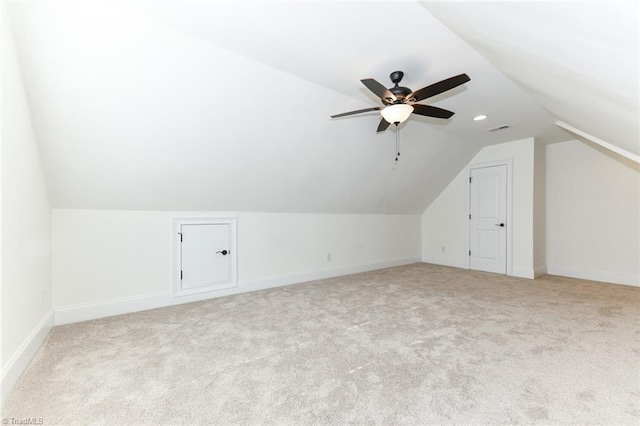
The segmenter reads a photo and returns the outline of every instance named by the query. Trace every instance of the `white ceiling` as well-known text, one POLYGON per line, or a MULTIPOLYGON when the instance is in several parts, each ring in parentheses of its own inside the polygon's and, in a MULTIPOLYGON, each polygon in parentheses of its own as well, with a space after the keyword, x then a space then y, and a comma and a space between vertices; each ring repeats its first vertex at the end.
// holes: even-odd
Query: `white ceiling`
POLYGON ((512 2, 423 2, 424 6, 442 21, 562 122, 633 154, 640 155, 640 130, 639 126, 640 106, 640 72, 639 21, 640 3, 636 0, 601 0, 597 1, 512 2))
MULTIPOLYGON (((506 71, 505 75, 480 55, 484 54, 500 68, 502 64, 480 48, 476 51, 431 14, 432 3, 403 2, 157 1, 86 2, 53 0, 45 2, 18 2, 11 5, 11 17, 53 207, 78 208, 319 212, 352 213, 421 213, 482 146, 550 133, 559 118, 581 128, 580 107, 560 109, 506 71), (390 87, 389 73, 398 69, 406 72, 402 84, 415 89, 466 71, 472 81, 459 88, 424 102, 457 112, 450 121, 413 116, 400 127, 401 158, 394 170, 394 129, 376 135, 379 114, 373 113, 332 120, 329 115, 379 104, 358 80, 371 77, 390 87), (484 130, 505 123, 513 128, 493 134, 484 130), (476 123, 471 117, 483 112, 489 119, 476 123)), ((546 21, 535 14, 522 28, 535 26, 547 32, 546 21)), ((565 69, 562 55, 548 55, 545 65, 565 69)), ((436 10, 452 27, 455 6, 436 10)), ((606 140, 617 142, 614 134, 581 126, 606 140)), ((498 36, 504 33, 498 21, 492 23, 498 36)))

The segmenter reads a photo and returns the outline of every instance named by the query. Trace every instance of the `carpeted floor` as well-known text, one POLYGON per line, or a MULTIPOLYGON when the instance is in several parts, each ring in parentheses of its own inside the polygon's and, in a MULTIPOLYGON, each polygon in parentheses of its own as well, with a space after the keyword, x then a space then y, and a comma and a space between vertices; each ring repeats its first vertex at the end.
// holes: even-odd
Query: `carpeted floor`
POLYGON ((58 327, 54 328, 5 404, 4 418, 42 417, 46 424, 347 424, 640 424, 640 289, 548 276, 533 281, 426 264, 400 267, 58 327))

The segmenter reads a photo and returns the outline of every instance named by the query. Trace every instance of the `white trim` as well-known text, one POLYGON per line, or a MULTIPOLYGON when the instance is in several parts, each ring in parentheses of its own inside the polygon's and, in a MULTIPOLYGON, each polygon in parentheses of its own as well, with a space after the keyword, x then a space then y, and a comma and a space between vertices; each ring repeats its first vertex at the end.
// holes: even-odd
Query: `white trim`
POLYGON ((510 276, 529 279, 534 279, 535 277, 535 272, 533 269, 527 268, 516 267, 518 266, 514 267, 513 266, 512 274, 510 274, 510 276))
POLYGON ((173 223, 174 240, 173 297, 183 297, 213 291, 218 291, 237 287, 237 217, 220 217, 218 218, 174 218, 173 223), (181 266, 182 262, 181 253, 181 230, 182 225, 201 225, 213 225, 224 224, 229 225, 229 254, 231 266, 230 269, 230 278, 227 282, 218 283, 201 287, 186 289, 181 289, 181 266))
POLYGON ((573 133, 583 137, 601 146, 640 164, 640 156, 632 153, 626 150, 598 138, 561 121, 556 121, 555 124, 573 133))
POLYGON ((59 325, 84 321, 141 311, 172 305, 173 295, 172 291, 154 293, 113 299, 96 302, 64 306, 54 308, 55 318, 55 326, 59 325))
POLYGON ((403 258, 366 263, 327 270, 304 273, 298 273, 266 277, 240 281, 237 287, 211 292, 189 295, 176 298, 171 291, 102 301, 98 302, 60 307, 55 309, 55 324, 59 325, 95 319, 192 302, 254 291, 335 277, 420 262, 420 257, 403 258))
MULTIPOLYGON (((469 179, 471 176, 471 170, 475 169, 506 165, 507 169, 506 184, 507 184, 506 195, 507 210, 506 243, 506 275, 511 276, 515 275, 513 269, 513 252, 512 254, 513 243, 513 159, 509 159, 494 161, 469 164, 466 168, 466 180, 465 184, 466 194, 466 213, 465 217, 468 218, 470 213, 470 199, 471 191, 469 179)), ((466 254, 470 249, 470 227, 469 220, 467 220, 466 228, 466 254)), ((465 264, 465 269, 470 269, 470 258, 467 256, 465 264)))
POLYGON ((1 394, 0 399, 3 404, 16 383, 35 355, 49 333, 54 324, 54 313, 51 309, 36 326, 18 349, 8 361, 2 370, 1 383, 1 394))
POLYGON ((540 277, 541 276, 547 274, 547 269, 546 265, 544 266, 542 266, 534 268, 534 278, 540 277))
POLYGON ((464 259, 448 257, 449 258, 441 257, 423 257, 421 262, 431 264, 447 266, 465 269, 468 269, 468 259, 464 259))
POLYGON ((547 265, 547 273, 551 275, 555 275, 582 279, 607 283, 633 286, 640 287, 640 275, 634 274, 617 273, 608 271, 587 269, 576 267, 568 267, 547 265))

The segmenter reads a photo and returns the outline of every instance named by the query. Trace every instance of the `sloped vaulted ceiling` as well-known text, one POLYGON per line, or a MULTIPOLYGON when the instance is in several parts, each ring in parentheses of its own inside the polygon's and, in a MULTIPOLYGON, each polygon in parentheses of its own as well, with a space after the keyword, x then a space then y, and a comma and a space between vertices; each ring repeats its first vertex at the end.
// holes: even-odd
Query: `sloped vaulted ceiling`
POLYGON ((636 0, 517 2, 421 2, 429 10, 507 76, 515 82, 563 123, 631 154, 630 158, 640 158, 640 130, 639 126, 640 108, 640 30, 639 23, 640 3, 636 0))
POLYGON ((10 12, 33 119, 53 206, 67 208, 269 211, 355 213, 421 213, 479 149, 485 145, 545 134, 557 119, 417 2, 229 1, 164 0, 108 2, 53 0, 44 2, 21 1, 11 4, 10 12), (456 112, 450 121, 415 117, 400 126, 401 158, 394 168, 395 135, 393 129, 377 135, 378 113, 331 120, 331 114, 377 105, 377 100, 358 81, 369 76, 389 85, 388 74, 396 69, 406 72, 402 84, 415 89, 465 71, 472 81, 428 102, 456 112), (508 123, 511 129, 491 134, 485 129, 508 123), (472 117, 483 112, 490 117, 484 122, 473 122, 472 117))

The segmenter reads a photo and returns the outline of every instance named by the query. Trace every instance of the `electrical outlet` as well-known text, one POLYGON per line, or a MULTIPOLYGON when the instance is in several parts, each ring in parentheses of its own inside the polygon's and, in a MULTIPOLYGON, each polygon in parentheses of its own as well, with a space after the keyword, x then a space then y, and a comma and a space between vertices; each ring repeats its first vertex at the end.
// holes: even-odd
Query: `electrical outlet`
POLYGON ((331 253, 327 253, 326 258, 327 261, 331 261, 332 260, 332 256, 331 253))

